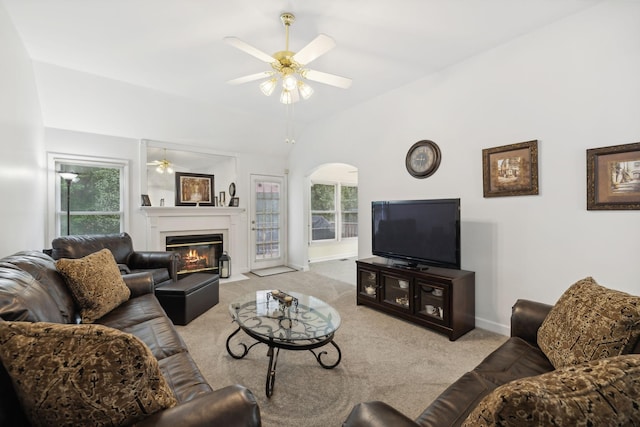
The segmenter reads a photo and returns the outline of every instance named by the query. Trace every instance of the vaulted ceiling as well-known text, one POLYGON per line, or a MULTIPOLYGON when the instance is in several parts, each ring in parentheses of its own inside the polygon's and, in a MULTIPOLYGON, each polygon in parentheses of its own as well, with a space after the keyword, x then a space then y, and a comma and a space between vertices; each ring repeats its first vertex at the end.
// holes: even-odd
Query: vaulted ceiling
POLYGON ((344 0, 79 0, 0 0, 8 11, 32 59, 37 63, 54 65, 174 95, 248 117, 283 117, 284 109, 277 96, 266 97, 258 89, 258 81, 238 86, 227 85, 226 80, 270 69, 268 65, 224 43, 224 36, 235 36, 269 54, 284 49, 285 33, 279 17, 282 12, 292 12, 297 17, 290 34, 290 50, 297 51, 321 33, 331 36, 338 43, 335 48, 313 62, 311 68, 352 78, 353 86, 346 90, 311 82, 315 92, 312 98, 295 104, 295 118, 302 126, 358 104, 433 73, 596 4, 601 0, 344 0))

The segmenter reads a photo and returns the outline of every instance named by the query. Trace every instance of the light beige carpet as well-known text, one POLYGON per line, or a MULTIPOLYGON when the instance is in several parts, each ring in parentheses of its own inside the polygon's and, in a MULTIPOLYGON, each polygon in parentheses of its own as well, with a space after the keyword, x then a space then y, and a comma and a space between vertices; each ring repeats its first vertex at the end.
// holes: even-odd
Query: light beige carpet
MULTIPOLYGON (((260 277, 250 276, 249 280, 220 284, 220 303, 187 325, 178 327, 200 369, 214 388, 236 383, 243 384, 254 392, 259 403, 265 427, 323 426, 340 426, 354 405, 360 401, 379 400, 387 402, 411 418, 417 417, 425 407, 449 385, 465 372, 472 369, 489 353, 505 341, 506 337, 477 329, 452 342, 442 335, 365 307, 356 305, 355 286, 311 272, 295 272, 276 276, 260 277), (265 384, 268 361, 266 345, 258 344, 244 359, 236 360, 227 355, 225 345, 227 337, 237 329, 228 312, 228 305, 236 297, 255 290, 276 288, 285 291, 294 291, 313 295, 333 305, 341 313, 342 323, 335 336, 335 341, 342 349, 342 361, 334 370, 323 370, 309 351, 280 351, 274 394, 269 400, 265 395, 265 384)), ((328 345, 327 364, 335 358, 335 351, 328 345)), ((244 335, 240 341, 250 344, 251 340, 244 335)))

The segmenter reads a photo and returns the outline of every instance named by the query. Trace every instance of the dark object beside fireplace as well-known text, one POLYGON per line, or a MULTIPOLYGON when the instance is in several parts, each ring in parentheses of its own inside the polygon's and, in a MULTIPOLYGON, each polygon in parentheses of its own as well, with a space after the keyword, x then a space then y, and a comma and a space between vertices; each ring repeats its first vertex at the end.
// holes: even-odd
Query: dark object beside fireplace
POLYGON ((177 254, 177 274, 179 278, 194 273, 208 273, 217 274, 219 259, 223 251, 223 234, 204 234, 202 235, 194 235, 172 236, 166 237, 166 250, 171 251, 177 254))
POLYGON ((156 288, 156 296, 170 319, 177 325, 185 325, 214 306, 219 302, 219 276, 216 274, 198 273, 189 274, 175 282, 156 288))

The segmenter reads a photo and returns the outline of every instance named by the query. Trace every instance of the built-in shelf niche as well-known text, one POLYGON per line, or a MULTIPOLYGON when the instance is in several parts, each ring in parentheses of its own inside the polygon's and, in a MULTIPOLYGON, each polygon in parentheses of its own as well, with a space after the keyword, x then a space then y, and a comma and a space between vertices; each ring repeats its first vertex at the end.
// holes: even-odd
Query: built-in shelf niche
POLYGON ((148 194, 151 204, 156 207, 161 206, 161 200, 164 200, 164 207, 171 207, 175 206, 175 172, 182 172, 214 175, 214 197, 219 195, 221 191, 225 191, 225 200, 228 205, 230 198, 228 192, 231 183, 236 183, 237 173, 237 158, 235 154, 215 151, 202 147, 193 146, 150 140, 140 140, 140 164, 146 166, 141 167, 141 194, 148 194), (170 174, 166 173, 159 174, 156 170, 157 166, 153 161, 166 159, 171 163, 174 173, 170 174))

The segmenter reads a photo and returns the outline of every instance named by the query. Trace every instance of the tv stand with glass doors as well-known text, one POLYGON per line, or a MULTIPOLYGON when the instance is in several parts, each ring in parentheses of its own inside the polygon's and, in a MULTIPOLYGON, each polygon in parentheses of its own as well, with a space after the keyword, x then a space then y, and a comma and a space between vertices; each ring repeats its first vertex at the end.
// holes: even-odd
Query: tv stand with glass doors
POLYGON ((405 265, 395 265, 385 258, 375 257, 356 261, 357 267, 357 305, 365 305, 444 334, 452 341, 475 328, 475 272, 435 267, 421 268, 411 268, 405 265))

